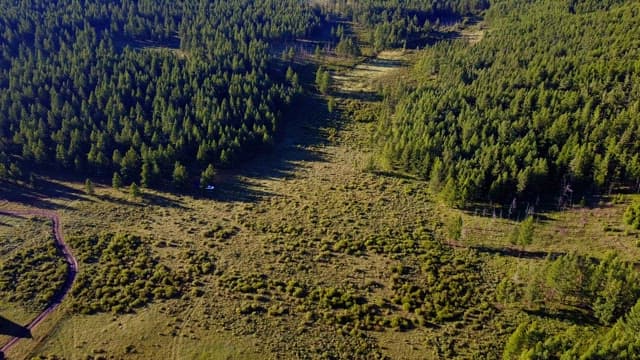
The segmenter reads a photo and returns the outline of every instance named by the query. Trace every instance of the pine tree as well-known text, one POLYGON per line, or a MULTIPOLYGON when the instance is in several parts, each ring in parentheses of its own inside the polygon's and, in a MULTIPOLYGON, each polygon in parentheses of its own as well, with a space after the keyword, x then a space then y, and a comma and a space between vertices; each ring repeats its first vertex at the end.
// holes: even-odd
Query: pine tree
POLYGON ((118 172, 114 172, 112 179, 112 187, 117 190, 118 188, 119 190, 122 186, 122 180, 118 172))
POLYGON ((141 186, 147 188, 151 187, 152 185, 153 174, 152 173, 152 168, 148 161, 144 161, 142 167, 140 176, 141 182, 141 186))
POLYGON ((94 186, 92 182, 88 177, 85 181, 85 190, 86 194, 91 195, 95 194, 94 193, 94 186))
POLYGON ((640 228, 640 201, 637 201, 629 205, 624 214, 624 222, 629 225, 634 229, 639 230, 640 228))
POLYGON ((210 163, 205 170, 202 173, 200 177, 200 186, 203 188, 213 183, 216 173, 215 169, 214 168, 210 163))
POLYGON ((529 324, 525 322, 522 322, 511 335, 508 340, 504 349, 503 355, 503 359, 506 360, 517 359, 520 353, 527 342, 526 335, 529 324))
POLYGON ((175 162, 174 167, 172 178, 172 182, 173 186, 177 189, 183 190, 187 187, 188 181, 188 177, 186 167, 179 162, 175 162))
POLYGON ((315 82, 317 87, 320 92, 320 93, 325 94, 327 93, 331 84, 331 80, 330 73, 322 68, 321 66, 317 71, 316 74, 315 82))
POLYGON ((11 162, 9 168, 9 176, 15 179, 21 179, 23 174, 22 175, 22 171, 20 167, 17 163, 13 162, 11 162))
POLYGON ((452 207, 457 207, 461 205, 459 191, 457 187, 456 181, 452 178, 448 178, 448 179, 440 194, 442 198, 446 204, 452 207))
POLYGON ((321 67, 319 67, 316 72, 315 77, 315 83, 318 88, 320 88, 320 85, 322 80, 323 72, 324 74, 324 69, 321 67))
POLYGON ((141 197, 141 192, 138 186, 134 181, 130 186, 129 189, 129 193, 133 198, 137 198, 141 197))
POLYGON ((135 149, 130 148, 125 154, 120 163, 121 167, 121 172, 126 180, 131 180, 135 178, 138 174, 139 168, 139 163, 140 159, 135 149))
POLYGON ((637 336, 640 334, 640 298, 636 303, 626 315, 624 319, 624 326, 628 333, 637 336))
POLYGON ((334 109, 335 109, 336 103, 335 99, 333 97, 329 97, 328 102, 327 100, 327 105, 328 111, 329 113, 333 113, 334 109))
POLYGON ((329 72, 330 71, 324 71, 322 75, 321 81, 319 89, 322 94, 327 94, 331 86, 331 76, 329 72))
POLYGON ((461 239, 462 235, 463 225, 463 221, 462 216, 459 215, 449 223, 448 226, 447 230, 449 238, 454 241, 458 241, 461 239))
POLYGON ((528 216, 526 219, 519 224, 515 226, 513 231, 510 237, 510 242, 514 245, 518 245, 523 248, 529 245, 533 242, 534 230, 534 219, 532 216, 528 216))

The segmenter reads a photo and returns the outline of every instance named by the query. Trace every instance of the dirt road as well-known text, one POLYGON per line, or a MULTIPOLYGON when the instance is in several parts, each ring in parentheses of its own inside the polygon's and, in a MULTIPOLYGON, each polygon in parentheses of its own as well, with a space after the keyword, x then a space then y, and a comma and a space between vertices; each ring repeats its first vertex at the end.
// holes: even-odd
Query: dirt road
MULTIPOLYGON (((59 216, 54 211, 40 210, 22 210, 18 211, 4 210, 0 210, 0 215, 13 216, 36 216, 49 218, 53 223, 53 232, 56 246, 62 253, 69 267, 65 282, 61 288, 55 294, 47 308, 46 308, 25 327, 30 331, 47 318, 60 304, 65 297, 69 292, 77 274, 78 264, 70 249, 65 243, 59 216)), ((14 337, 0 349, 0 359, 16 343, 21 339, 18 337, 14 337)))

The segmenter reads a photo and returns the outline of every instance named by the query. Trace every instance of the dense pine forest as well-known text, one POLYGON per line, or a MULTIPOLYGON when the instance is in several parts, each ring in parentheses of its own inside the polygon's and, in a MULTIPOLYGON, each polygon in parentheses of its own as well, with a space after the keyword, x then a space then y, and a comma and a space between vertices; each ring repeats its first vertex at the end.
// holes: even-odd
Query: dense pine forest
POLYGON ((303 35, 317 24, 318 20, 307 6, 297 1, 267 1, 256 4, 250 1, 217 2, 129 1, 108 2, 76 1, 31 1, 23 2, 3 1, 0 8, 0 176, 19 178, 36 168, 73 171, 84 174, 110 176, 114 172, 126 182, 140 182, 145 186, 159 186, 176 171, 182 175, 174 181, 177 188, 186 186, 190 177, 209 167, 225 167, 271 144, 283 111, 299 90, 298 78, 291 70, 286 76, 269 61, 268 41, 303 35))
POLYGON ((474 200, 510 202, 514 197, 533 201, 553 195, 562 204, 573 191, 573 197, 606 192, 617 186, 638 186, 640 179, 640 81, 640 46, 636 30, 640 28, 639 5, 633 2, 541 1, 496 1, 486 15, 492 29, 478 45, 470 47, 462 42, 440 43, 429 49, 413 71, 415 84, 387 90, 387 110, 379 116, 378 135, 384 159, 393 166, 429 179, 433 189, 442 192, 450 204, 461 205, 474 200))

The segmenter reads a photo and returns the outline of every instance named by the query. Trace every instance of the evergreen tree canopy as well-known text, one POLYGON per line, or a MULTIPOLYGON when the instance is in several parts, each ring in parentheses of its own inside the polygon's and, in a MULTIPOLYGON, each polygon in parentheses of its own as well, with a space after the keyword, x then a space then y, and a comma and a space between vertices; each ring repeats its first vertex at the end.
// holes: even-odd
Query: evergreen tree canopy
MULTIPOLYGON (((470 47, 462 41, 443 42, 425 51, 412 73, 416 81, 414 85, 399 84, 386 92, 387 111, 381 113, 377 131, 382 155, 397 168, 428 177, 436 187, 451 183, 453 189, 445 188, 456 196, 455 203, 477 200, 508 201, 514 197, 534 199, 547 195, 573 191, 581 193, 607 189, 611 186, 627 183, 636 184, 640 177, 640 47, 636 29, 640 28, 640 4, 635 1, 615 1, 606 6, 596 6, 594 11, 570 11, 565 0, 547 0, 533 1, 499 0, 486 12, 490 29, 479 44, 470 47)), ((588 8, 585 1, 572 1, 576 6, 588 8)))
POLYGON ((22 2, 0 0, 0 177, 20 177, 24 168, 46 167, 102 176, 117 172, 124 183, 139 182, 144 186, 162 186, 162 179, 171 179, 174 163, 179 160, 197 174, 209 164, 227 167, 269 145, 281 119, 281 113, 299 89, 296 74, 290 74, 286 80, 273 62, 269 50, 269 42, 302 36, 318 24, 318 19, 310 7, 296 0, 169 1, 159 0, 100 2, 63 0, 53 1, 33 0, 22 2))

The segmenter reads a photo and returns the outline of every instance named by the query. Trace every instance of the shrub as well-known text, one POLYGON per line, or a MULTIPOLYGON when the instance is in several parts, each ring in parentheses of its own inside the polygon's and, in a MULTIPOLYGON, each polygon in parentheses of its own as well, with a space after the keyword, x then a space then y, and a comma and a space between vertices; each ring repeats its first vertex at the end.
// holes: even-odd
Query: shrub
POLYGON ((179 297, 187 279, 165 266, 160 264, 158 259, 152 256, 150 245, 139 236, 120 234, 103 234, 99 235, 69 238, 69 242, 76 249, 79 262, 86 265, 78 276, 71 291, 74 310, 81 313, 107 312, 120 313, 131 312, 134 308, 143 306, 156 299, 167 299, 179 297))
POLYGON ((624 214, 624 222, 628 225, 637 230, 640 229, 640 200, 630 205, 627 209, 624 214))
MULTIPOLYGON (((51 236, 45 241, 38 244, 26 243, 30 244, 14 253, 7 261, 0 264, 0 294, 5 300, 18 302, 32 310, 39 310, 48 305, 58 289, 63 285, 68 268, 63 256, 57 249, 51 236)), ((49 226, 48 222, 43 225, 49 226)))

